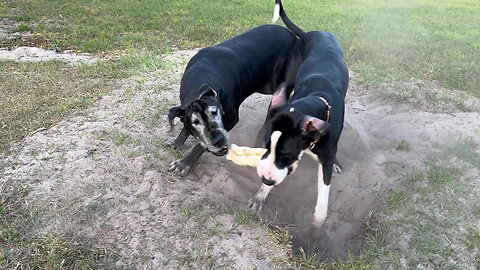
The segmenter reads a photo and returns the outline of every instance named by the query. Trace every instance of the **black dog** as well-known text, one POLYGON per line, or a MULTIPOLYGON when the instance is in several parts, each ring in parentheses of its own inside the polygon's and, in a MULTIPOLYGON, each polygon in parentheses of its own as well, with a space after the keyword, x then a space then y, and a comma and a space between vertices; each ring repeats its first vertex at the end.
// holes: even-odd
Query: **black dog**
POLYGON ((241 103, 249 96, 255 92, 266 94, 272 94, 281 82, 287 82, 287 88, 292 90, 295 79, 295 73, 289 70, 298 68, 299 63, 295 68, 294 63, 288 60, 290 53, 298 39, 291 31, 283 27, 274 25, 265 25, 253 29, 234 37, 215 46, 207 47, 201 50, 189 61, 181 81, 180 96, 181 106, 169 109, 169 121, 172 128, 174 118, 179 117, 184 126, 178 137, 174 140, 173 145, 176 149, 180 148, 190 134, 199 142, 187 156, 170 164, 170 170, 185 176, 195 162, 206 150, 218 156, 226 154, 228 150, 227 141, 227 132, 233 128, 238 121, 238 109, 241 103))
POLYGON ((326 217, 328 205, 328 199, 331 177, 336 160, 337 144, 343 127, 344 113, 344 101, 348 86, 349 77, 339 42, 333 34, 321 31, 304 32, 290 21, 286 15, 281 4, 281 0, 277 0, 275 12, 280 15, 286 26, 301 38, 293 52, 293 58, 301 58, 302 63, 296 76, 294 92, 289 102, 285 85, 281 85, 274 94, 269 110, 269 117, 264 141, 267 151, 257 166, 257 171, 264 184, 255 196, 249 201, 249 206, 254 209, 260 209, 265 199, 273 186, 281 183, 287 176, 295 171, 298 162, 305 151, 313 156, 319 162, 318 173, 318 194, 313 223, 316 227, 321 227, 326 217))

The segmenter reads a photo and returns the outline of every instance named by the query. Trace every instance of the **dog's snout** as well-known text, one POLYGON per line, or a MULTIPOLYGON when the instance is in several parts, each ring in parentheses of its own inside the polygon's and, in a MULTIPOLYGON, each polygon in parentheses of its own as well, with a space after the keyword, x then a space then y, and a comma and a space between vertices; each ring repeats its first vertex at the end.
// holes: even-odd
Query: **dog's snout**
POLYGON ((262 176, 262 182, 266 185, 271 186, 275 184, 275 181, 274 181, 267 179, 266 178, 262 176))
POLYGON ((209 128, 212 130, 215 130, 219 128, 219 127, 218 123, 214 122, 210 122, 209 124, 209 128))
POLYGON ((213 145, 218 146, 223 146, 224 143, 225 145, 226 139, 225 141, 225 136, 222 134, 218 134, 213 138, 212 143, 213 145))

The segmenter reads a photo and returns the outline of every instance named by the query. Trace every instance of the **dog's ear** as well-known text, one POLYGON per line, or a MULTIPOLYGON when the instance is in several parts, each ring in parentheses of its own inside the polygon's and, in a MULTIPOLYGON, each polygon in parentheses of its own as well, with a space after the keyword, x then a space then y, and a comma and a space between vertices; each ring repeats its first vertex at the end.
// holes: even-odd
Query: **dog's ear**
POLYGON ((330 124, 318 118, 307 115, 304 119, 303 121, 302 130, 305 134, 312 134, 317 138, 321 137, 327 133, 329 128, 330 124))
POLYGON ((174 123, 174 118, 178 116, 183 123, 185 120, 185 108, 179 107, 174 107, 169 110, 169 112, 168 117, 170 125, 173 129, 174 123))
POLYGON ((198 99, 200 99, 204 97, 213 97, 217 98, 218 95, 216 91, 211 87, 205 84, 204 84, 200 87, 199 92, 200 94, 198 99))
POLYGON ((269 111, 278 109, 279 108, 287 104, 288 100, 287 91, 287 84, 284 82, 279 85, 274 93, 269 107, 269 111))

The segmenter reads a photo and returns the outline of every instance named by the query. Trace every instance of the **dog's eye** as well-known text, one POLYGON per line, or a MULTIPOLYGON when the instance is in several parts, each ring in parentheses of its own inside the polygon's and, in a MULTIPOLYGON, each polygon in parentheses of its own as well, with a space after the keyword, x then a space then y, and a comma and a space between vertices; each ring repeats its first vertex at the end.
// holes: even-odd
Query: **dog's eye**
POLYGON ((193 119, 193 124, 196 125, 197 125, 201 122, 197 119, 195 119, 194 121, 193 119))
POLYGON ((212 116, 213 115, 217 115, 218 112, 216 108, 215 110, 211 111, 212 116))

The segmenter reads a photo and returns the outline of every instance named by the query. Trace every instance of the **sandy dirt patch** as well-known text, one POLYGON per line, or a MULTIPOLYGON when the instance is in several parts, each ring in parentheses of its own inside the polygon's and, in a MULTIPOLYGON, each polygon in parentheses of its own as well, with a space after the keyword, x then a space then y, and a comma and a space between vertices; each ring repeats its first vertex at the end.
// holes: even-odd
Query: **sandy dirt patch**
POLYGON ((33 62, 54 60, 63 61, 71 63, 84 63, 91 64, 101 60, 101 59, 85 53, 80 54, 76 54, 71 52, 60 53, 50 50, 46 50, 36 47, 20 47, 10 51, 4 49, 0 49, 0 59, 7 60, 19 61, 24 62, 33 62))
MULTIPOLYGON (((167 172, 168 163, 178 158, 178 154, 167 148, 166 144, 172 141, 179 131, 167 132, 166 114, 169 108, 178 103, 179 81, 186 62, 196 51, 178 51, 167 57, 165 68, 155 73, 120 81, 116 90, 103 97, 94 108, 61 122, 49 129, 33 135, 13 147, 13 154, 2 159, 0 181, 5 184, 26 183, 30 188, 29 201, 44 208, 44 231, 67 232, 92 239, 99 246, 116 246, 120 258, 117 267, 151 269, 180 269, 219 267, 245 269, 268 269, 285 266, 277 263, 288 258, 288 250, 270 237, 265 227, 245 221, 240 213, 261 185, 254 168, 237 166, 221 157, 205 154, 186 177, 180 178, 167 172)), ((438 146, 463 136, 473 136, 478 133, 478 113, 428 113, 401 106, 374 101, 370 93, 352 81, 347 97, 346 122, 339 146, 338 159, 343 166, 343 174, 333 176, 329 212, 322 234, 312 235, 309 230, 316 199, 316 181, 317 165, 305 156, 297 171, 279 186, 274 188, 267 199, 262 214, 275 224, 290 226, 296 252, 298 247, 321 252, 324 258, 344 257, 347 252, 357 253, 361 242, 362 224, 372 209, 379 206, 388 191, 401 183, 402 176, 415 168, 423 168, 426 156, 435 154, 438 146), (411 151, 396 150, 401 140, 408 141, 411 151)), ((256 94, 247 99, 240 110, 240 122, 230 133, 231 143, 252 146, 263 122, 270 97, 256 94)), ((187 149, 194 143, 190 140, 186 144, 187 149)))

